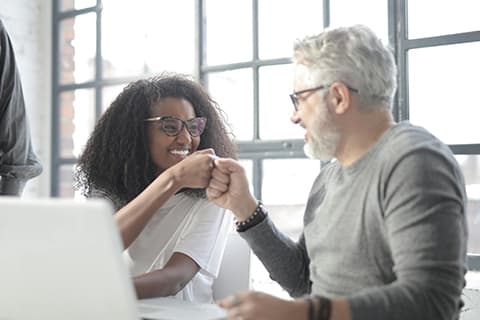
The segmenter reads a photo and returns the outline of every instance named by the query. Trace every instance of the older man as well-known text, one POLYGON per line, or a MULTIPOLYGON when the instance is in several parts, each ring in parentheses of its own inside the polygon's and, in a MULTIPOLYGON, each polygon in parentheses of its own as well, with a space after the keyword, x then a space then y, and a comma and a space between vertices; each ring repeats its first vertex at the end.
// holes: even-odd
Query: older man
POLYGON ((298 242, 293 242, 276 229, 263 206, 249 191, 244 169, 232 159, 217 159, 207 193, 212 201, 232 211, 236 216, 237 230, 248 243, 275 280, 296 299, 289 301, 256 292, 245 292, 219 302, 228 309, 229 319, 370 319, 448 320, 457 319, 462 304, 460 298, 464 282, 467 234, 465 212, 466 197, 462 173, 449 148, 424 129, 405 122, 395 123, 391 112, 392 102, 396 89, 396 68, 392 54, 370 30, 362 25, 326 30, 317 36, 306 38, 296 43, 294 53, 295 70, 294 93, 290 96, 295 108, 291 121, 305 128, 305 153, 313 158, 332 161, 322 169, 311 190, 304 216, 304 231, 298 242))

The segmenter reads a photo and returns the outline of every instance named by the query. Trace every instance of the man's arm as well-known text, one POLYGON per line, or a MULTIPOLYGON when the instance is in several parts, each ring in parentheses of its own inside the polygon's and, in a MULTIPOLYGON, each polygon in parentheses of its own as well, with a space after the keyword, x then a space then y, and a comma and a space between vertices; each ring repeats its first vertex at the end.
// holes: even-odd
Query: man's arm
POLYGON ((252 250, 257 256, 268 271, 272 280, 277 282, 293 297, 298 297, 311 292, 311 284, 309 276, 309 266, 310 260, 306 251, 305 240, 303 234, 299 238, 298 242, 295 242, 278 230, 268 216, 264 221, 248 230, 239 233, 248 243, 252 250))

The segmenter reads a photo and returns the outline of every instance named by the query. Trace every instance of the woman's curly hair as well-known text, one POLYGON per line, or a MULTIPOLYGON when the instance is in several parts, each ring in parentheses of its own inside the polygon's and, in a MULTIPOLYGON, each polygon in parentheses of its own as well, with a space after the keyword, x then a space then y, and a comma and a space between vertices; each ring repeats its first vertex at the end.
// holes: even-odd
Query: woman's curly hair
MULTIPOLYGON (((148 137, 144 120, 151 116, 151 107, 158 103, 160 99, 168 97, 182 98, 190 102, 194 109, 196 116, 207 117, 206 128, 202 134, 198 150, 209 148, 213 148, 219 157, 236 157, 235 147, 232 141, 233 135, 227 128, 223 111, 219 108, 202 86, 186 75, 171 73, 164 73, 158 76, 133 82, 127 85, 111 104, 98 121, 76 166, 75 179, 75 188, 87 197, 92 195, 92 192, 97 191, 119 202, 123 205, 130 201, 145 189, 158 175, 158 169, 151 159, 148 137)), ((205 189, 184 189, 188 194, 199 197, 205 197, 205 189)))

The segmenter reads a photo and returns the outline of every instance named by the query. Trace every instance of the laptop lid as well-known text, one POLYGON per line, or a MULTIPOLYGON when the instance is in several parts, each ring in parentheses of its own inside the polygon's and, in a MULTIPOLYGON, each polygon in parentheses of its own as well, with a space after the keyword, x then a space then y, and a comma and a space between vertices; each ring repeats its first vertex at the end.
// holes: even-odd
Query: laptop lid
POLYGON ((121 256, 122 246, 113 218, 113 209, 108 203, 100 200, 79 201, 60 199, 33 199, 0 197, 0 319, 67 319, 71 320, 100 319, 132 320, 138 319, 137 302, 130 276, 121 256))

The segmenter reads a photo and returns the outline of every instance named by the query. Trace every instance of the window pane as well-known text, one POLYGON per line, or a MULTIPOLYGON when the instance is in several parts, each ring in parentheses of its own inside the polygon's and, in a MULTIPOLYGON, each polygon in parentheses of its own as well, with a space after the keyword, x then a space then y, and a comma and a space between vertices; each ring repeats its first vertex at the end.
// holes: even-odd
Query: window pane
POLYGON ((471 132, 478 132, 478 119, 480 119, 480 105, 474 94, 477 90, 480 71, 480 42, 473 43, 417 49, 409 51, 409 100, 410 120, 414 123, 425 127, 445 142, 450 144, 480 143, 480 135, 471 132))
POLYGON ((246 0, 240 1, 206 0, 205 26, 206 32, 206 64, 213 65, 244 61, 250 61, 252 58, 252 2, 246 0))
POLYGON ((315 179, 320 171, 320 163, 318 160, 304 159, 271 159, 263 161, 263 170, 262 199, 266 205, 305 205, 307 201, 310 190, 315 179))
POLYGON ((409 38, 418 38, 458 33, 463 32, 476 31, 480 30, 480 20, 477 15, 480 11, 480 1, 476 0, 463 0, 457 1, 451 0, 447 1, 429 0, 423 0, 421 1, 408 1, 408 28, 409 38), (425 20, 428 16, 428 21, 425 20))
POLYGON ((365 0, 361 1, 341 0, 330 1, 331 16, 330 17, 331 26, 344 26, 358 24, 362 24, 367 26, 373 30, 383 41, 385 43, 389 43, 388 34, 388 1, 382 0, 365 0))
POLYGON ((286 139, 303 138, 305 131, 298 125, 293 124, 290 120, 291 115, 293 114, 294 108, 288 95, 293 91, 293 68, 291 64, 288 65, 280 65, 264 67, 260 68, 259 74, 260 82, 260 137, 262 139, 286 139))
POLYGON ((231 126, 236 140, 253 140, 253 94, 252 73, 252 69, 240 69, 237 70, 208 74, 208 87, 213 99, 218 102, 219 106, 226 112, 227 120, 231 126))
POLYGON ((96 5, 96 0, 61 0, 60 3, 60 11, 73 10, 73 9, 77 10, 89 7, 92 7, 96 5))
POLYGON ((323 28, 323 8, 322 1, 314 0, 277 1, 271 0, 263 0, 258 2, 259 10, 259 55, 261 59, 277 58, 284 57, 291 57, 295 39, 304 37, 308 35, 318 34, 323 28), (309 8, 306 10, 302 10, 302 14, 292 14, 300 8, 309 8))
POLYGON ((79 90, 63 92, 60 96, 61 105, 60 110, 60 156, 68 158, 73 156, 77 157, 80 153, 88 138, 93 128, 95 120, 94 93, 94 89, 81 89, 79 90))
POLYGON ((104 0, 103 4, 104 8, 102 12, 102 52, 104 67, 104 77, 107 78, 156 73, 163 71, 172 71, 191 74, 194 70, 195 54, 195 31, 194 0, 184 1, 160 1, 138 0, 134 2, 130 1, 104 0))
MULTIPOLYGON (((466 284, 465 288, 480 289, 480 272, 476 271, 468 271, 466 275, 465 274, 466 284)), ((464 297, 461 298, 464 299, 464 297)))
POLYGON ((102 97, 103 101, 102 106, 102 111, 105 111, 115 99, 122 91, 126 84, 121 84, 123 85, 108 86, 104 87, 102 93, 102 97))
POLYGON ((71 165, 62 165, 59 170, 59 196, 62 198, 73 198, 74 196, 73 179, 73 166, 71 165))
POLYGON ((60 24, 60 84, 71 83, 79 83, 93 80, 95 72, 95 54, 96 32, 95 34, 96 16, 95 13, 80 15, 73 18, 62 20, 60 24))
POLYGON ((303 225, 303 216, 306 203, 313 183, 320 171, 320 162, 317 160, 305 159, 271 159, 263 161, 262 200, 268 208, 270 216, 280 230, 284 232, 292 238, 297 238, 301 232, 303 225))
POLYGON ((480 254, 480 156, 476 155, 456 155, 456 158, 462 169, 465 179, 468 200, 467 209, 467 217, 469 234, 468 249, 468 253, 480 254))

